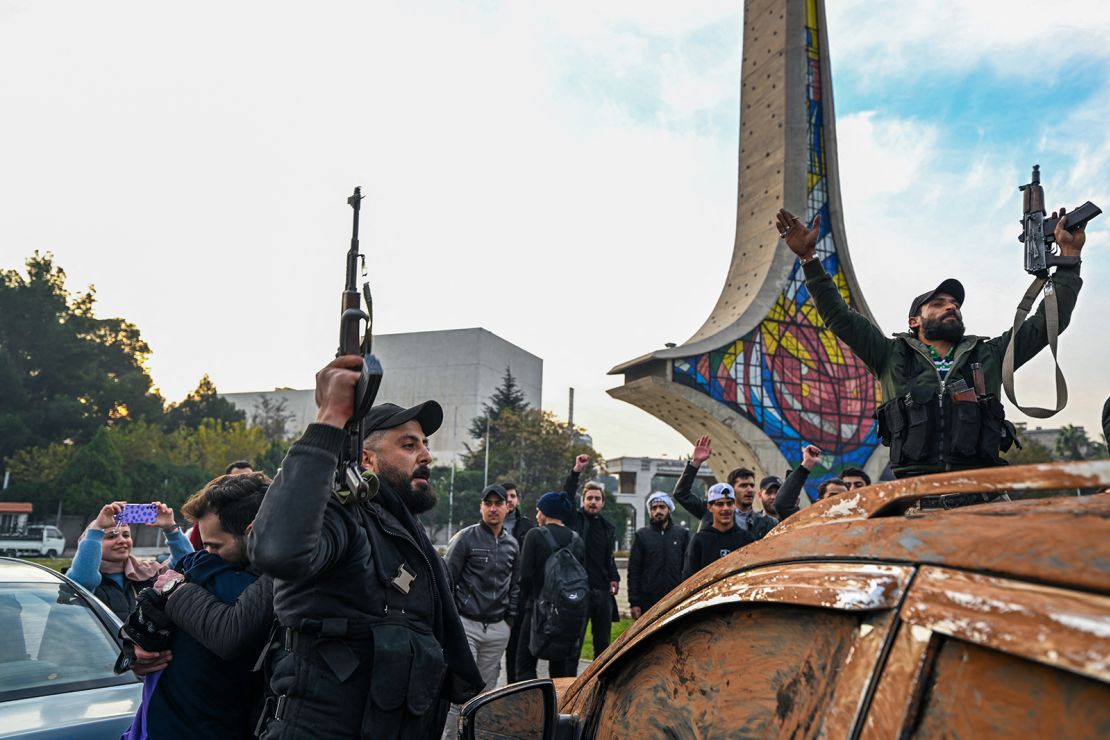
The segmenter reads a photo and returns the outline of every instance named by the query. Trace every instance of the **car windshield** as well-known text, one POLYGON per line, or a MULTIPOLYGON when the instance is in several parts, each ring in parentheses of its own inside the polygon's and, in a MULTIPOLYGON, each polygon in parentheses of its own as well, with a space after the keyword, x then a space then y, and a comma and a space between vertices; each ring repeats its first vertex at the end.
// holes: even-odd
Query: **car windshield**
POLYGON ((114 673, 113 666, 119 651, 116 643, 85 599, 68 583, 41 583, 0 583, 0 701, 46 695, 122 682, 114 673))

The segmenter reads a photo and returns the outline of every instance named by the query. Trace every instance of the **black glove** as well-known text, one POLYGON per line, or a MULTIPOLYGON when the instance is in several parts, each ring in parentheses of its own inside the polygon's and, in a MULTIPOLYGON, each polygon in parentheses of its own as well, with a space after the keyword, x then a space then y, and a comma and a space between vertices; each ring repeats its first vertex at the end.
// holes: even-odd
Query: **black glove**
POLYGON ((139 591, 136 605, 121 629, 121 636, 133 642, 149 652, 160 652, 168 649, 173 635, 173 623, 164 610, 164 601, 162 595, 150 586, 139 591))

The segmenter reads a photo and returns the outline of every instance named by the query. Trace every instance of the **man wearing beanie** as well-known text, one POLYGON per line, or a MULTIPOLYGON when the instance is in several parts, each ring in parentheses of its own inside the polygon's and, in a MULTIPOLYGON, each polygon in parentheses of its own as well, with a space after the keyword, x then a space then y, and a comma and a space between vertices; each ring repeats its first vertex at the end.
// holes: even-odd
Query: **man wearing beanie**
POLYGON ((690 534, 687 528, 675 524, 671 517, 675 507, 673 499, 665 492, 655 492, 648 499, 647 504, 650 520, 648 525, 637 530, 633 539, 628 567, 628 588, 631 617, 637 619, 683 580, 682 575, 685 553, 689 546, 690 534))
MULTIPOLYGON (((563 523, 573 515, 573 504, 565 492, 547 492, 537 502, 537 526, 527 533, 521 552, 519 597, 520 601, 521 638, 516 657, 516 679, 522 681, 537 678, 537 659, 529 649, 529 638, 535 602, 543 587, 547 560, 557 550, 569 546, 574 557, 581 563, 586 558, 583 540, 563 523), (555 547, 550 546, 549 537, 554 540, 555 547)), ((549 660, 549 677, 574 677, 577 672, 578 654, 572 654, 561 660, 549 660)))
POLYGON ((717 483, 710 488, 707 495, 707 506, 713 517, 712 526, 707 529, 702 529, 693 536, 686 557, 683 572, 683 581, 709 564, 755 541, 751 533, 735 525, 734 518, 735 495, 730 485, 723 483, 717 483))
POLYGON ((289 451, 255 518, 248 546, 251 563, 274 578, 274 612, 278 625, 265 657, 270 693, 257 734, 263 738, 436 738, 442 733, 450 702, 462 704, 480 691, 484 683, 469 649, 444 566, 416 515, 435 506, 427 438, 439 428, 443 410, 434 400, 406 409, 390 403, 373 406, 364 419, 363 467, 373 471, 379 484, 376 495, 361 499, 332 491, 347 424, 354 413, 355 391, 363 361, 359 356, 340 356, 316 375, 317 418, 289 451))

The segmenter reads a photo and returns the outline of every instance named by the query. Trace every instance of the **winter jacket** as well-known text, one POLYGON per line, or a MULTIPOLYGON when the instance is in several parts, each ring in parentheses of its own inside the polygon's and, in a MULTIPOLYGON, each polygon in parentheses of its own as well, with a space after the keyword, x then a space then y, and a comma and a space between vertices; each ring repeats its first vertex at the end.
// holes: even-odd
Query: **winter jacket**
MULTIPOLYGON (((608 591, 610 582, 620 582, 620 576, 615 561, 614 551, 617 539, 614 525, 601 515, 594 516, 587 513, 580 506, 564 524, 580 534, 586 549, 585 560, 581 561, 587 571, 591 589, 608 591), (602 537, 591 531, 596 525, 602 528, 604 544, 601 544, 602 537)), ((575 500, 580 474, 572 470, 564 483, 564 489, 571 501, 575 500)))
POLYGON ((456 606, 461 616, 475 621, 492 623, 516 617, 519 583, 516 574, 519 556, 519 545, 513 536, 503 527, 497 537, 483 521, 458 531, 448 545, 445 559, 456 606))
POLYGON ((800 508, 798 504, 799 499, 810 471, 802 465, 798 465, 786 478, 776 494, 775 501, 775 509, 779 515, 780 519, 784 519, 798 512, 800 508))
POLYGON ((727 555, 731 552, 755 541, 751 533, 734 525, 724 533, 713 528, 703 529, 696 533, 692 538, 687 552, 683 570, 683 580, 687 579, 706 566, 727 555))
MULTIPOLYGON (((148 691, 151 683, 156 684, 134 721, 128 737, 171 738, 187 738, 200 737, 231 740, 250 736, 261 706, 263 689, 259 675, 251 672, 265 635, 226 659, 212 651, 187 631, 180 630, 174 633, 170 647, 173 659, 164 671, 144 677, 148 691)), ((237 569, 227 561, 204 550, 184 557, 176 566, 193 586, 226 605, 232 604, 258 577, 249 571, 237 569)))
MULTIPOLYGON (((908 463, 893 466, 896 477, 1005 464, 998 454, 998 447, 1009 444, 1000 401, 1003 358, 1012 333, 1012 328, 995 338, 967 335, 956 345, 953 365, 943 381, 935 367, 927 346, 908 333, 899 333, 888 339, 870 320, 849 308, 833 279, 825 270, 820 260, 812 260, 804 265, 806 285, 826 326, 854 352, 880 382, 882 398, 888 402, 906 398, 921 406, 936 405, 941 418, 929 422, 930 429, 924 445, 915 445, 905 452, 908 463), (970 363, 981 364, 988 400, 982 402, 982 411, 946 400, 945 386, 963 377, 971 388, 970 363), (954 427, 973 412, 977 418, 966 434, 953 431, 954 427), (976 436, 974 432, 981 429, 983 444, 961 443, 957 436, 976 436), (988 437, 992 450, 984 450, 988 437)), ((1015 347, 1015 369, 1026 363, 1048 344, 1044 302, 1018 329, 1015 347)), ((1053 277, 1059 312, 1059 328, 1062 333, 1069 323, 1082 283, 1077 266, 1058 267, 1053 277)), ((890 429, 891 423, 880 418, 880 431, 886 444, 901 437, 907 424, 903 421, 894 422, 900 429, 890 429)), ((892 445, 892 458, 900 457, 904 451, 892 445)))
POLYGON ((526 517, 521 514, 521 508, 519 504, 516 509, 506 517, 504 526, 509 529, 513 537, 517 541, 518 546, 522 546, 526 535, 529 530, 536 527, 535 521, 526 517))
POLYGON ((265 574, 246 587, 234 603, 228 604, 222 601, 197 584, 185 583, 175 588, 166 604, 165 611, 177 627, 187 633, 223 660, 232 660, 244 656, 257 659, 273 624, 273 578, 265 574))
POLYGON ((570 545, 571 552, 579 562, 583 562, 585 551, 583 540, 577 533, 565 526, 555 525, 546 525, 529 531, 522 549, 519 571, 520 587, 519 599, 522 606, 529 604, 537 598, 544 585, 546 562, 555 551, 551 548, 543 534, 543 530, 550 531, 559 549, 570 545))
POLYGON ((449 587, 446 570, 421 525, 383 479, 377 495, 368 501, 342 503, 331 491, 344 438, 343 429, 313 423, 289 451, 254 520, 248 548, 252 566, 274 577, 274 612, 279 623, 290 631, 292 650, 276 647, 269 652, 270 688, 278 696, 286 695, 284 719, 269 711, 264 737, 359 736, 360 728, 375 727, 376 737, 428 736, 441 732, 449 700, 461 704, 479 692, 484 684, 470 651, 449 587), (325 667, 314 673, 315 688, 304 683, 304 662, 325 667), (334 712, 321 709, 339 700, 350 712, 334 712), (303 718, 314 718, 315 727, 302 726, 303 718))
MULTIPOLYGON (((687 463, 677 483, 673 493, 673 498, 691 514, 700 518, 699 532, 712 528, 713 518, 705 500, 692 493, 692 485, 699 468, 691 463, 687 463)), ((764 536, 778 523, 778 519, 764 513, 753 510, 747 514, 742 514, 738 509, 734 511, 737 518, 737 525, 742 529, 750 530, 751 534, 758 540, 764 536), (741 516, 745 517, 743 522, 739 521, 741 516), (750 527, 748 520, 750 514, 750 527)))
POLYGON ((654 522, 637 530, 633 538, 628 567, 628 591, 629 605, 646 610, 681 583, 685 554, 689 546, 690 532, 684 527, 676 524, 669 516, 663 523, 654 522))

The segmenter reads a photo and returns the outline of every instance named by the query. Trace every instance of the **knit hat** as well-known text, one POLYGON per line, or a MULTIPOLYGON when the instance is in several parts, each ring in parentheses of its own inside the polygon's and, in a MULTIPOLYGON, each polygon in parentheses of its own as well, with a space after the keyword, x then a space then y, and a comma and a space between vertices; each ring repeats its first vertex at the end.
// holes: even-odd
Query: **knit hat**
POLYGON ((726 483, 717 483, 708 489, 707 501, 712 502, 724 499, 730 499, 735 500, 735 494, 733 488, 726 483))
POLYGON ((649 512, 654 503, 662 501, 672 513, 675 509, 675 504, 671 496, 664 492, 658 491, 650 495, 646 505, 649 512))
POLYGON ((572 503, 565 492, 548 492, 539 498, 537 503, 537 507, 545 516, 562 521, 566 521, 571 515, 573 511, 573 507, 572 503))

